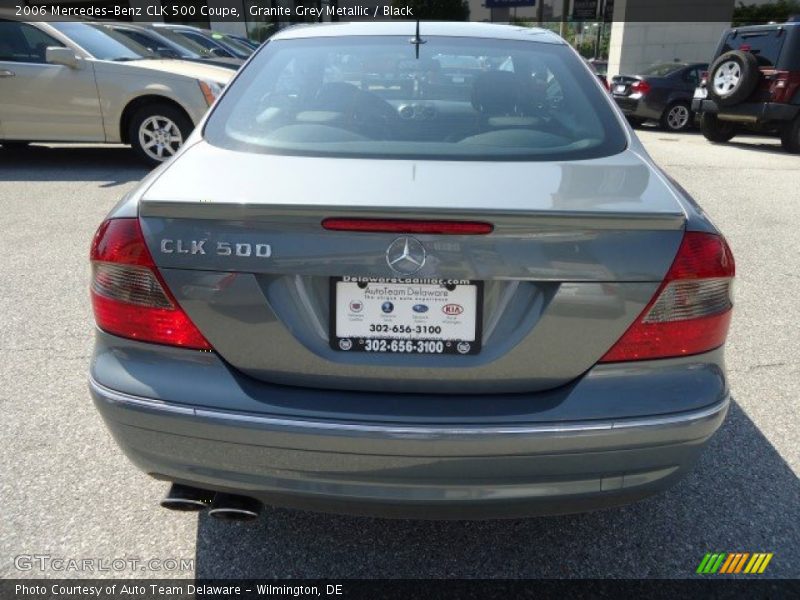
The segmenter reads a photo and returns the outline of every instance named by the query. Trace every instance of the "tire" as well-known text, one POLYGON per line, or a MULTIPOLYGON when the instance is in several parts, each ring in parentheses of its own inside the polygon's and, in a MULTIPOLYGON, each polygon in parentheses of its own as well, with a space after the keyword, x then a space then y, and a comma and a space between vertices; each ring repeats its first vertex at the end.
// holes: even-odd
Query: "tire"
POLYGON ((152 103, 144 106, 137 110, 130 122, 128 132, 128 138, 134 152, 142 161, 151 166, 156 166, 172 157, 183 144, 193 130, 194 126, 187 116, 179 109, 167 103, 152 103))
POLYGON ((714 100, 721 106, 732 106, 744 102, 754 91, 761 77, 757 59, 752 53, 735 50, 723 54, 714 61, 709 68, 707 89, 708 97, 714 100))
POLYGON ((692 127, 694 117, 687 102, 677 101, 669 105, 662 114, 660 121, 661 127, 665 130, 671 132, 681 132, 686 131, 692 127))
POLYGON ((704 113, 701 117, 700 124, 700 128, 702 133, 707 140, 716 143, 724 143, 730 141, 737 133, 735 124, 730 122, 720 121, 715 114, 704 113))
POLYGON ((795 119, 786 125, 782 132, 781 137, 782 146, 787 152, 795 154, 800 154, 800 114, 795 119))
POLYGON ((642 118, 627 116, 629 117, 626 117, 630 125, 634 128, 638 128, 642 126, 644 122, 644 119, 640 119, 642 118))

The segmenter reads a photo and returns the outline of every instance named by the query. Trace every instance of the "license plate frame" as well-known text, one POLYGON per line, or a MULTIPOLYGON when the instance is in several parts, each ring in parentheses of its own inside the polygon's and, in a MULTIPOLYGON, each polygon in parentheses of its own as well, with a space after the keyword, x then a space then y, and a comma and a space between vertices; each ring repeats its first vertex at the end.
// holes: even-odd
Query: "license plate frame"
MULTIPOLYGON (((329 283, 329 348, 341 353, 352 352, 370 354, 447 355, 467 356, 479 354, 482 350, 483 308, 484 292, 483 281, 475 280, 462 280, 399 278, 383 278, 331 277, 329 283), (405 332, 383 335, 377 332, 363 336, 339 336, 337 330, 337 291, 339 282, 359 285, 359 281, 376 284, 405 285, 432 287, 441 287, 448 284, 475 288, 474 340, 451 339, 443 336, 444 332, 438 335, 413 337, 404 336, 405 332), (435 344, 441 342, 441 350, 437 345, 431 346, 428 342, 435 344)), ((436 304, 445 305, 446 301, 440 301, 436 304)), ((415 305, 423 303, 411 300, 415 305)), ((426 320, 420 317, 419 321, 426 320)))

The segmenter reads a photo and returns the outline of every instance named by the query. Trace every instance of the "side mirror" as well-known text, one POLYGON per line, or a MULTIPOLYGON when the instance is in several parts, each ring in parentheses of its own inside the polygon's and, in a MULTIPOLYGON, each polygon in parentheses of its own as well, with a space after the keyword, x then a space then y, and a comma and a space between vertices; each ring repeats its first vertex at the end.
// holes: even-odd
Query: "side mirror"
POLYGON ((228 55, 225 51, 219 48, 211 48, 210 50, 210 54, 215 57, 227 57, 228 55))
POLYGON ((47 64, 54 64, 66 66, 70 68, 78 68, 78 58, 76 54, 72 49, 64 47, 47 47, 45 57, 47 64))

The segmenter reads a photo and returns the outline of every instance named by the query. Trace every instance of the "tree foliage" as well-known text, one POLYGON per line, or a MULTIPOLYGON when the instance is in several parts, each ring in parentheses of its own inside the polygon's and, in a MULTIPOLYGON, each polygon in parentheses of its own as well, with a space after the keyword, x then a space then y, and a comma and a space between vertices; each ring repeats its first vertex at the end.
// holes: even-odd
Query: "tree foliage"
POLYGON ((785 22, 791 16, 796 15, 800 15, 800 0, 777 0, 777 1, 764 4, 754 4, 746 5, 741 2, 735 8, 733 14, 733 25, 737 26, 751 24, 767 23, 772 21, 780 23, 785 22))

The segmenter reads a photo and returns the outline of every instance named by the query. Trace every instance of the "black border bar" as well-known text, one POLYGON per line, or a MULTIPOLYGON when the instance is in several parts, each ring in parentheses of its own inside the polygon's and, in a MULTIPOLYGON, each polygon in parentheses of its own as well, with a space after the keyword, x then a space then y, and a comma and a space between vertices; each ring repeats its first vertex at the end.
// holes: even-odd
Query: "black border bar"
MULTIPOLYGON (((254 2, 243 0, 215 2, 209 8, 207 0, 188 0, 168 2, 159 0, 42 0, 0 0, 0 8, 23 20, 58 21, 77 19, 115 20, 139 22, 185 21, 242 22, 284 24, 314 22, 320 20, 307 11, 308 7, 332 7, 343 12, 334 16, 328 14, 322 17, 322 21, 337 21, 404 20, 414 22, 418 19, 428 20, 423 13, 397 19, 386 15, 381 9, 382 5, 406 7, 406 11, 398 14, 419 13, 422 0, 389 0, 377 3, 373 0, 339 0, 335 2, 320 2, 316 0, 298 0, 294 2, 254 2), (174 6, 195 6, 195 15, 170 15, 164 13, 165 7, 174 6), (258 16, 249 13, 250 6, 257 4, 261 7, 272 7, 280 13, 258 16), (217 12, 221 7, 235 8, 231 15, 217 12), (201 15, 200 10, 209 11, 213 12, 201 15)), ((541 12, 547 26, 557 25, 562 19, 561 14, 566 6, 567 21, 597 22, 601 17, 604 21, 693 23, 708 22, 731 22, 754 17, 775 18, 760 5, 755 13, 748 5, 752 2, 737 0, 697 0, 688 10, 685 3, 677 3, 667 0, 629 0, 615 9, 613 0, 536 0, 545 4, 547 10, 541 12)), ((535 21, 538 9, 524 0, 493 0, 480 3, 487 9, 469 15, 470 20, 481 20, 489 13, 495 21, 514 19, 518 21, 535 21)), ((433 20, 444 20, 437 12, 433 20)))
POLYGON ((607 598, 616 600, 621 597, 654 599, 701 598, 706 599, 749 598, 779 599, 800 597, 800 582, 796 580, 781 580, 738 578, 714 575, 701 579, 674 580, 596 579, 547 580, 410 580, 406 579, 338 580, 287 580, 281 579, 249 580, 221 579, 212 580, 96 579, 17 579, 0 581, 0 597, 4 600, 79 600, 90 598, 102 600, 170 600, 187 599, 208 600, 237 599, 246 600, 316 598, 351 600, 400 598, 404 600, 431 599, 444 600, 538 598, 607 598))

